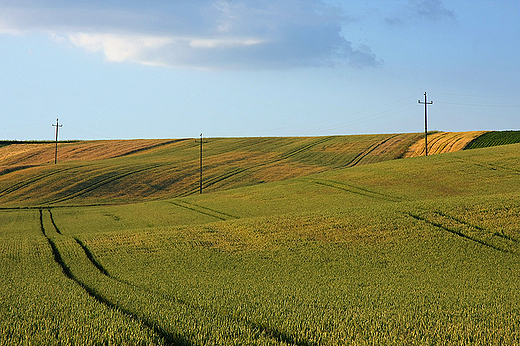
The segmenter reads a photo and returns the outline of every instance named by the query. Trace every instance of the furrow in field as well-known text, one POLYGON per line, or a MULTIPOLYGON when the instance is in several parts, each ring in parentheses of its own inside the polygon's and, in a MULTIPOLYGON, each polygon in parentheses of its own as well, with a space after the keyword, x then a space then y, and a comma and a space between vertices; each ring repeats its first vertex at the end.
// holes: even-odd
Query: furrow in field
POLYGON ((465 146, 464 150, 489 147, 501 145, 512 144, 520 142, 520 131, 492 131, 490 132, 486 132, 475 138, 469 143, 465 146))
POLYGON ((363 188, 343 182, 339 182, 330 180, 307 180, 310 182, 320 185, 340 190, 359 195, 367 197, 379 199, 396 202, 397 201, 402 201, 402 198, 397 197, 380 193, 363 188))
POLYGON ((149 170, 155 169, 162 166, 162 164, 156 164, 149 167, 144 168, 135 170, 128 172, 113 175, 103 179, 80 190, 67 195, 63 197, 48 201, 47 203, 52 204, 63 202, 83 195, 87 193, 91 192, 108 184, 126 177, 149 170))
POLYGON ((345 166, 350 167, 357 165, 362 159, 366 157, 378 147, 382 145, 392 139, 398 136, 399 135, 393 135, 371 146, 366 150, 362 152, 355 157, 354 157, 352 161, 345 166))
POLYGON ((448 215, 442 212, 435 211, 433 212, 424 212, 420 215, 416 213, 404 213, 411 217, 466 239, 501 252, 515 254, 519 254, 518 241, 510 237, 497 232, 489 231, 479 226, 474 225, 454 217, 448 215))
POLYGON ((238 217, 225 213, 209 208, 192 203, 184 201, 169 201, 169 203, 173 204, 180 207, 193 211, 206 215, 222 220, 235 219, 240 219, 238 217))
POLYGON ((63 168, 65 169, 51 171, 46 173, 39 174, 36 176, 12 185, 2 190, 0 190, 0 197, 2 197, 10 193, 12 193, 23 188, 42 180, 57 174, 61 174, 62 173, 70 170, 74 168, 63 168))

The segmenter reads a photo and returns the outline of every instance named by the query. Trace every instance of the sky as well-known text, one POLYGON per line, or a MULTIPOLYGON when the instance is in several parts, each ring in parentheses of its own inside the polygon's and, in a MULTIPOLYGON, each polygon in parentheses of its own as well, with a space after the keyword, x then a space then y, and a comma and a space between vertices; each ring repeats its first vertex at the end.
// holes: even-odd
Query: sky
POLYGON ((434 104, 428 106, 428 131, 519 130, 520 99, 520 0, 364 0, 150 0, 146 1, 128 0, 0 0, 0 140, 54 140, 56 119, 60 119, 59 140, 88 139, 178 138, 209 137, 308 136, 424 132, 424 95, 434 104))

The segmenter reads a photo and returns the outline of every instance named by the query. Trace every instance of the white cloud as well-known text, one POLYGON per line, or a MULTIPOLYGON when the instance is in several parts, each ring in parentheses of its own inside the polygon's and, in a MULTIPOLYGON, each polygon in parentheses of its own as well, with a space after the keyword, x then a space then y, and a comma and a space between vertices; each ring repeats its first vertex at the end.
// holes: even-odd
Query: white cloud
POLYGON ((55 6, 34 5, 32 1, 24 1, 24 7, 9 7, 0 5, 0 33, 27 32, 44 32, 56 41, 66 38, 69 42, 91 53, 102 52, 107 61, 120 62, 126 61, 147 64, 206 69, 264 69, 330 65, 342 63, 360 67, 377 65, 378 61, 370 48, 365 46, 355 49, 341 34, 342 24, 349 20, 338 7, 326 4, 321 0, 259 0, 243 1, 209 0, 193 1, 181 0, 169 2, 151 0, 142 5, 138 2, 127 3, 115 0, 90 2, 86 1, 60 2, 55 6))
POLYGON ((147 52, 152 52, 173 42, 171 38, 156 37, 150 36, 129 35, 117 34, 96 34, 78 33, 67 36, 74 45, 84 48, 88 52, 92 53, 102 51, 105 55, 108 61, 118 62, 129 61, 144 63, 151 63, 140 58, 147 52))
POLYGON ((190 40, 189 46, 193 48, 205 48, 209 49, 216 48, 237 47, 242 46, 249 46, 258 45, 266 42, 268 40, 257 38, 225 38, 223 39, 194 39, 190 40))
POLYGON ((20 35, 24 33, 20 30, 15 28, 5 21, 0 17, 0 34, 20 35))

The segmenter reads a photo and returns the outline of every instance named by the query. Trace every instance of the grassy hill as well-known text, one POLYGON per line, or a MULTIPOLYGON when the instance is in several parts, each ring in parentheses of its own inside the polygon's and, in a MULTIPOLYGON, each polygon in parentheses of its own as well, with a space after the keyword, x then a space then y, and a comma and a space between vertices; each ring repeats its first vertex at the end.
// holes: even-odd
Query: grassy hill
MULTIPOLYGON (((195 139, 172 140, 95 141, 59 144, 59 165, 54 165, 54 144, 17 144, 0 148, 0 203, 5 206, 24 205, 78 203, 114 203, 188 195, 198 191, 199 181, 199 144, 195 139)), ((421 135, 415 134, 282 138, 209 138, 203 143, 204 153, 204 190, 209 192, 234 187, 277 181, 324 171, 398 158, 421 135)))
MULTIPOLYGON (((157 199, 189 195, 197 192, 199 185, 199 143, 194 139, 170 140, 84 141, 60 143, 58 165, 54 165, 54 143, 17 142, 0 147, 0 203, 3 207, 66 204, 123 203, 145 199, 157 199)), ((280 138, 211 138, 204 141, 204 180, 203 187, 206 192, 281 180, 337 169, 396 159, 424 155, 424 144, 422 134, 392 134, 382 135, 280 138)), ((457 151, 466 148, 469 142, 481 136, 484 132, 450 133, 433 133, 429 137, 429 152, 433 154, 457 151)))
MULTIPOLYGON (((520 171, 519 144, 365 164, 394 137, 383 135, 364 137, 372 144, 363 144, 362 138, 211 139, 205 144, 214 177, 225 177, 206 187, 213 193, 190 195, 189 183, 179 196, 123 205, 79 206, 82 200, 107 202, 111 199, 98 193, 114 182, 99 185, 99 190, 78 189, 79 194, 39 209, 0 209, 0 344, 67 344, 234 345, 457 344, 520 344, 520 238, 520 171), (270 177, 268 183, 259 183, 254 174, 270 177), (293 179, 285 172, 300 167, 293 179), (236 166, 222 171, 222 162, 236 166)), ((160 178, 160 168, 137 173, 136 167, 159 165, 173 174, 172 155, 178 154, 177 165, 196 166, 197 142, 183 140, 104 160, 74 161, 17 170, 3 175, 7 177, 34 169, 47 172, 44 181, 64 180, 71 171, 79 176, 120 170, 121 180, 128 184, 123 167, 141 177, 160 178)), ((17 201, 19 207, 58 196, 42 192, 42 196, 17 201)), ((111 194, 113 201, 133 200, 126 195, 111 194)))

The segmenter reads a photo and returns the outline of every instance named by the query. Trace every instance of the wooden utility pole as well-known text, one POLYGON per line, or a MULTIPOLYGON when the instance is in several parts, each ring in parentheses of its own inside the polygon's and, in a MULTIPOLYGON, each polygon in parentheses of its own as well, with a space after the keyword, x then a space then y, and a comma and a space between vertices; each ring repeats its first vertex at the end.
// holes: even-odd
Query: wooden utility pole
POLYGON ((199 189, 199 193, 202 194, 202 190, 203 172, 203 135, 201 132, 200 137, 200 174, 199 189))
POLYGON ((55 136, 55 164, 57 164, 57 158, 58 140, 58 131, 59 127, 61 127, 64 125, 59 125, 58 120, 57 118, 56 120, 56 124, 53 124, 51 125, 56 127, 55 136))
POLYGON ((427 102, 427 94, 425 91, 424 96, 424 102, 423 102, 420 100, 418 100, 419 105, 424 103, 425 107, 425 112, 424 110, 425 118, 425 156, 428 156, 427 137, 427 106, 433 104, 433 101, 427 102))

